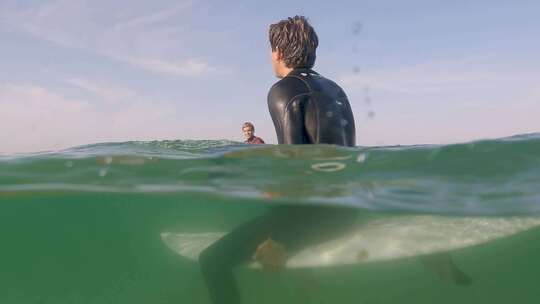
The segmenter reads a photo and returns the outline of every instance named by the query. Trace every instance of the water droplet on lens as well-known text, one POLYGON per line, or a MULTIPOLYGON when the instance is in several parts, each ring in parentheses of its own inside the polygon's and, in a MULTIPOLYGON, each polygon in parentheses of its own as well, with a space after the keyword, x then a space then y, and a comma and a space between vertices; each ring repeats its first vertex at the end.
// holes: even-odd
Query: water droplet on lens
POLYGON ((354 35, 356 35, 360 34, 361 31, 363 26, 361 22, 359 21, 357 21, 353 26, 353 27, 352 31, 354 35))
POLYGON ((364 93, 367 95, 371 94, 370 93, 370 87, 369 86, 365 86, 364 89, 364 93))

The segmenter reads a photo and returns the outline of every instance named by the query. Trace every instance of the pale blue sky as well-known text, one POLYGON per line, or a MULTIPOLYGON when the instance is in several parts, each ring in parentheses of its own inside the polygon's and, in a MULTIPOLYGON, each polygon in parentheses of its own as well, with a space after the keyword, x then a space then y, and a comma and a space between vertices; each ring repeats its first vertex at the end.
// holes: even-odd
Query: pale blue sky
POLYGON ((540 131, 540 17, 540 1, 340 1, 174 1, 118 1, 48 0, 34 1, 0 0, 0 152, 4 153, 59 149, 82 144, 109 141, 170 139, 223 139, 242 140, 241 125, 246 120, 255 122, 258 134, 271 144, 277 141, 267 109, 266 97, 269 87, 277 80, 271 72, 267 36, 268 24, 299 13, 308 17, 318 33, 320 42, 315 70, 341 84, 347 92, 355 113, 358 145, 378 145, 458 142, 540 131))

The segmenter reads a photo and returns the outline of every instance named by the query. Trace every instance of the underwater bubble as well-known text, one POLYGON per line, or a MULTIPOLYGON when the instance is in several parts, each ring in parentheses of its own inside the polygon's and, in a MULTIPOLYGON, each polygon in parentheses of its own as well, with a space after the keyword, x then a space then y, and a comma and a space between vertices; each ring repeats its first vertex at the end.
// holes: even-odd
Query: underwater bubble
POLYGON ((108 172, 107 173, 107 169, 100 169, 99 174, 100 177, 104 177, 106 176, 108 172))
POLYGON ((359 155, 358 153, 357 159, 356 159, 358 163, 362 163, 366 160, 367 156, 365 153, 360 153, 359 155))
POLYGON ((320 163, 314 164, 311 167, 313 170, 323 172, 334 172, 342 170, 346 167, 346 165, 342 163, 336 162, 328 162, 324 163, 320 163))
POLYGON ((112 156, 107 156, 105 157, 98 157, 96 160, 96 162, 100 165, 109 165, 111 164, 113 160, 112 156))
POLYGON ((356 257, 358 261, 364 261, 368 259, 369 257, 369 252, 370 251, 363 249, 358 252, 356 257))

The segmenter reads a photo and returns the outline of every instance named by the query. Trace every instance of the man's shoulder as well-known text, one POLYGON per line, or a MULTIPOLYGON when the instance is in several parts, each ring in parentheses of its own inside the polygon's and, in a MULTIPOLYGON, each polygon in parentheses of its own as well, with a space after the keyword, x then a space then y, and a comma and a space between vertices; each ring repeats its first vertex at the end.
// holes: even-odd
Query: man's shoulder
POLYGON ((268 95, 268 103, 279 102, 287 102, 294 97, 300 94, 304 94, 309 92, 309 89, 305 83, 301 79, 294 77, 286 76, 274 84, 270 89, 268 95))
POLYGON ((345 99, 347 99, 347 96, 343 88, 334 81, 332 79, 324 77, 319 75, 320 76, 316 78, 315 82, 317 85, 319 90, 330 96, 334 96, 334 98, 345 99))
POLYGON ((255 137, 253 141, 253 143, 258 144, 263 144, 265 143, 263 139, 259 137, 255 137))
POLYGON ((253 139, 249 140, 245 140, 244 143, 249 144, 265 144, 265 143, 260 137, 254 136, 253 139))

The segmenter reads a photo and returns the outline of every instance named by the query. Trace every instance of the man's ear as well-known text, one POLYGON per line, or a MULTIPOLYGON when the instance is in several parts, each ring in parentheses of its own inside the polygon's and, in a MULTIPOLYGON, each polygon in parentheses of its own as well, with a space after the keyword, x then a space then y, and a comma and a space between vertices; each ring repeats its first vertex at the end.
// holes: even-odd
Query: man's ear
POLYGON ((273 55, 276 56, 273 58, 277 61, 282 61, 283 57, 283 54, 277 47, 275 51, 273 51, 273 55))

